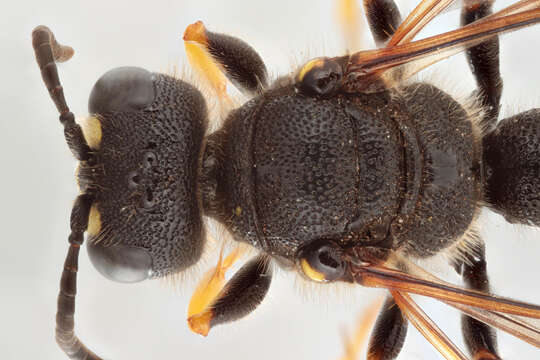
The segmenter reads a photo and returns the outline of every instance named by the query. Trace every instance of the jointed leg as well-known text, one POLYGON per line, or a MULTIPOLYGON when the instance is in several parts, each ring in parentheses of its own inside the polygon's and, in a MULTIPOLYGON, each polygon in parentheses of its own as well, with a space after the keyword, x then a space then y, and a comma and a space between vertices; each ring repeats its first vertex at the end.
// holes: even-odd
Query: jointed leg
POLYGON ((367 360, 389 360, 397 358, 402 347, 406 336, 408 323, 406 319, 392 297, 388 296, 382 308, 372 333, 369 345, 367 360))
MULTIPOLYGON (((462 315, 462 330, 465 342, 474 360, 486 360, 501 359, 497 354, 497 343, 495 330, 487 325, 466 315, 462 315)), ((467 261, 456 264, 456 269, 463 277, 465 283, 468 288, 485 292, 489 292, 489 285, 486 268, 485 253, 484 244, 474 253, 469 255, 467 261)))
POLYGON ((402 21, 400 13, 394 1, 395 0, 363 0, 366 15, 372 34, 377 46, 379 47, 383 46, 394 33, 401 23, 402 21))
MULTIPOLYGON (((478 88, 478 93, 481 103, 488 111, 485 118, 485 125, 490 128, 495 126, 498 116, 503 84, 499 69, 499 39, 496 37, 467 50, 466 55, 473 74, 475 76, 478 88)), ((465 0, 464 6, 462 11, 461 22, 463 26, 480 19, 492 13, 492 8, 493 0, 481 2, 473 0, 465 0)))
MULTIPOLYGON (((211 328, 217 325, 238 320, 252 312, 263 300, 270 286, 272 277, 272 269, 269 263, 269 258, 265 255, 259 255, 244 265, 220 290, 218 294, 208 291, 202 291, 196 294, 197 299, 191 301, 202 302, 206 304, 199 312, 189 316, 188 323, 191 330, 202 335, 206 336, 211 328), (209 296, 214 298, 207 299, 209 296)), ((226 266, 220 261, 217 267, 226 266)), ((206 289, 211 288, 207 285, 206 289)), ((215 269, 219 271, 222 269, 215 269)))
MULTIPOLYGON (((216 79, 225 75, 239 90, 251 95, 257 94, 268 86, 268 76, 266 66, 257 52, 250 46, 242 40, 228 35, 216 33, 207 30, 202 22, 198 21, 186 28, 183 38, 185 43, 189 61, 194 68, 203 73, 203 77, 210 81, 214 88, 225 87, 222 79, 216 79), (200 53, 201 47, 205 52, 200 53)), ((215 89, 219 92, 225 90, 215 89)))
POLYGON ((338 23, 341 25, 344 37, 347 53, 353 53, 364 49, 365 45, 362 41, 362 36, 364 24, 363 20, 360 14, 360 10, 358 4, 358 0, 337 0, 338 6, 337 5, 338 14, 338 23))

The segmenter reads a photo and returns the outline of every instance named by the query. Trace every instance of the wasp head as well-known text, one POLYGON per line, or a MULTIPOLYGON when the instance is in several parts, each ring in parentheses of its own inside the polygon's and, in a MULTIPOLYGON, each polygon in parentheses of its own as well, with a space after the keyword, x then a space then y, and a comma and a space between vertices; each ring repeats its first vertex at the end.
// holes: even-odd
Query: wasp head
POLYGON ((140 68, 124 67, 109 71, 98 80, 93 89, 89 101, 89 110, 92 115, 83 127, 84 134, 92 150, 92 156, 89 161, 82 162, 78 177, 84 192, 93 192, 95 199, 90 212, 88 230, 88 251, 93 264, 105 276, 116 281, 133 282, 174 273, 190 266, 198 260, 202 251, 204 237, 197 185, 197 179, 203 138, 206 128, 206 105, 200 93, 186 82, 164 75, 151 73, 140 68))

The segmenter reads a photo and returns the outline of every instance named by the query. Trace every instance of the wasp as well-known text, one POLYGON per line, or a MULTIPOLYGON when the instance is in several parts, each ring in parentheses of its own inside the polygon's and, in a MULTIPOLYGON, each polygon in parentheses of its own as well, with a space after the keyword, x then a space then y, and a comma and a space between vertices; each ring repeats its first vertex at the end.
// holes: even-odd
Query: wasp
POLYGON ((203 215, 222 223, 236 240, 259 251, 189 319, 191 328, 204 335, 214 326, 245 317, 262 302, 271 284, 272 263, 299 273, 311 281, 322 283, 346 283, 388 289, 388 296, 377 321, 369 344, 368 359, 391 359, 399 355, 410 322, 448 359, 468 358, 419 307, 409 294, 420 294, 443 301, 464 313, 462 321, 467 348, 474 358, 499 358, 494 329, 498 328, 540 348, 540 332, 530 319, 540 318, 540 306, 490 294, 483 243, 476 224, 482 206, 498 212, 510 222, 539 226, 540 218, 538 191, 539 110, 533 109, 497 122, 502 82, 498 67, 498 34, 540 22, 540 8, 536 1, 524 0, 493 14, 490 2, 464 2, 461 29, 420 40, 413 40, 426 24, 452 4, 450 0, 423 0, 404 21, 393 1, 365 1, 368 22, 378 48, 335 57, 314 58, 292 75, 270 81, 265 63, 253 48, 237 38, 208 31, 200 21, 190 26, 183 35, 192 60, 206 75, 219 94, 222 75, 252 99, 230 112, 221 128, 209 134, 207 104, 199 90, 184 80, 134 67, 115 68, 99 78, 90 95, 89 116, 82 125, 77 123, 66 102, 55 63, 71 58, 73 49, 59 44, 51 30, 41 25, 33 31, 32 42, 44 82, 58 110, 68 146, 79 161, 77 177, 81 192, 72 209, 68 252, 61 279, 56 326, 56 342, 71 359, 100 358, 80 341, 73 330, 78 256, 86 232, 88 256, 99 272, 117 282, 135 282, 182 273, 200 260, 206 238, 203 215), (475 106, 464 106, 435 86, 407 81, 415 74, 434 63, 466 50, 478 87, 475 106), (452 266, 463 276, 465 288, 445 283, 410 260, 429 258, 442 252, 450 253, 452 266))

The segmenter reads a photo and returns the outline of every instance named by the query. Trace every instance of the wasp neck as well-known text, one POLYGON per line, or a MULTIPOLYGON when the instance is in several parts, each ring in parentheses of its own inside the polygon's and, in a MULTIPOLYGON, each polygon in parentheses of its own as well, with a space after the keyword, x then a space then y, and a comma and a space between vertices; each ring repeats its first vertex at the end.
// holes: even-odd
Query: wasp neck
POLYGON ((205 215, 216 219, 223 219, 225 211, 224 202, 219 190, 220 182, 217 180, 224 177, 224 155, 221 146, 221 141, 224 135, 219 131, 207 137, 203 152, 201 171, 199 179, 199 187, 201 192, 201 196, 203 211, 205 215))

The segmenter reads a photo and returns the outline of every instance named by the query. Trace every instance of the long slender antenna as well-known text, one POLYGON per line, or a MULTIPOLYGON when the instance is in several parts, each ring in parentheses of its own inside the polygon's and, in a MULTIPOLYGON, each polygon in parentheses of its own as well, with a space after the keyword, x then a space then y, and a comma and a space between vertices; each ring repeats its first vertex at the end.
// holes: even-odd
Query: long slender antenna
MULTIPOLYGON (((64 264, 60 285, 60 289, 58 297, 55 334, 58 345, 70 359, 81 360, 102 360, 98 356, 88 349, 77 337, 74 330, 74 319, 78 264, 78 258, 80 247, 84 241, 84 233, 87 229, 90 211, 94 198, 93 194, 83 193, 77 197, 72 209, 70 223, 71 232, 69 236, 69 247, 64 264)), ((56 40, 53 33, 48 27, 42 25, 35 28, 32 33, 32 42, 37 62, 45 85, 60 114, 60 121, 64 127, 64 133, 67 144, 77 159, 83 161, 90 159, 90 149, 83 135, 81 127, 75 123, 74 116, 67 105, 64 96, 63 88, 59 79, 56 61, 61 62, 66 61, 73 56, 74 51, 71 47, 60 45, 56 40)))

